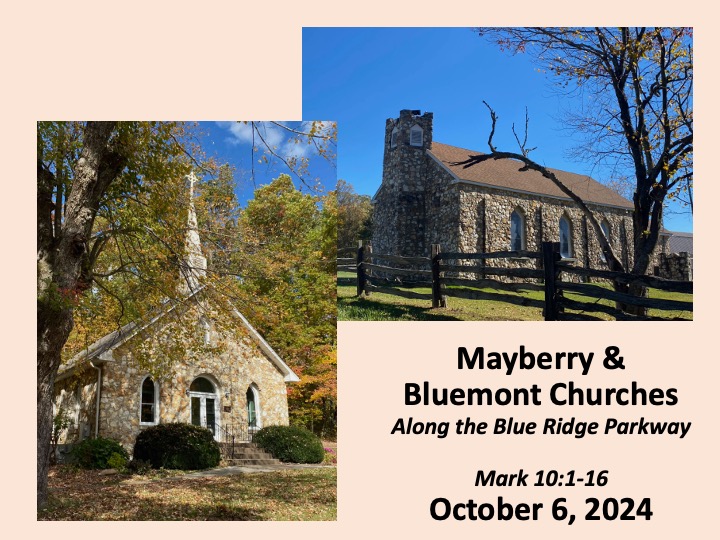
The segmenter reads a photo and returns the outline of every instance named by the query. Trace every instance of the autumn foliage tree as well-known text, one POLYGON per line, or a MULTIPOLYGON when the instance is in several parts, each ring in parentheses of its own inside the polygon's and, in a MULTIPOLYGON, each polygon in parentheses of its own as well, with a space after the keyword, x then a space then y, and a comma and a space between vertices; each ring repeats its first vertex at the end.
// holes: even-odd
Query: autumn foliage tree
POLYGON ((217 175, 210 175, 197 186, 197 195, 195 202, 200 230, 200 236, 203 246, 203 253, 207 258, 208 268, 214 276, 232 273, 233 255, 235 248, 234 241, 238 234, 237 223, 240 212, 240 206, 235 193, 236 183, 233 168, 228 164, 223 164, 218 169, 217 175))
POLYGON ((372 204, 370 196, 357 194, 352 185, 341 179, 337 181, 336 194, 338 213, 338 224, 337 245, 339 249, 357 246, 357 240, 370 239, 372 235, 372 204))
POLYGON ((337 225, 337 211, 335 193, 321 197, 304 193, 296 189, 289 175, 282 175, 271 183, 256 190, 253 198, 242 211, 238 223, 238 249, 236 255, 237 295, 240 306, 267 340, 300 377, 301 381, 289 387, 288 393, 291 422, 304 425, 322 435, 334 435, 337 397, 336 388, 336 273, 335 269, 337 225))
MULTIPOLYGON (((579 157, 614 166, 615 170, 632 177, 634 210, 633 261, 631 267, 624 270, 633 274, 645 274, 660 234, 665 203, 670 198, 678 197, 692 201, 693 157, 693 59, 692 30, 686 28, 478 28, 479 34, 511 53, 528 53, 568 93, 576 99, 580 106, 565 120, 577 130, 581 143, 576 151, 579 157)), ((538 170, 542 168, 524 152, 504 152, 500 157, 494 149, 495 157, 519 159, 524 166, 538 170)), ((623 269, 609 244, 598 234, 604 253, 617 269, 623 269)))

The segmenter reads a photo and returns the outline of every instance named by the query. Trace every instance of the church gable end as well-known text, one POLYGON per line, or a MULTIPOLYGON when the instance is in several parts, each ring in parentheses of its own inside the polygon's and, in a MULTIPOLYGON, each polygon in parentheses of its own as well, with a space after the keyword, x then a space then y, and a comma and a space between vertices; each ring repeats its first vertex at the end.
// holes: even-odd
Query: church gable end
POLYGON ((72 429, 68 430, 63 441, 69 443, 93 436, 109 437, 118 440, 130 451, 140 430, 159 423, 190 423, 211 429, 217 440, 227 440, 230 434, 240 441, 262 425, 287 425, 289 421, 286 384, 300 380, 241 313, 225 300, 214 298, 204 284, 206 264, 202 251, 192 197, 195 176, 189 175, 189 185, 191 193, 186 240, 186 259, 182 266, 180 290, 185 299, 161 307, 154 318, 145 322, 132 322, 100 339, 69 361, 56 379, 56 411, 62 410, 72 416, 72 429), (233 320, 222 329, 213 326, 213 313, 233 320))
MULTIPOLYGON (((205 348, 192 346, 183 358, 178 358, 168 373, 159 377, 158 417, 160 422, 183 422, 209 427, 219 439, 223 431, 248 432, 251 410, 247 401, 247 389, 252 385, 263 398, 261 410, 253 404, 252 410, 256 425, 259 418, 262 425, 288 424, 288 416, 285 375, 267 356, 245 331, 239 330, 236 335, 223 335, 211 329, 213 346, 205 348)), ((118 351, 120 358, 117 363, 109 367, 107 384, 104 388, 103 405, 123 413, 101 420, 100 425, 116 438, 127 437, 121 416, 133 424, 136 410, 132 399, 128 399, 127 388, 132 386, 132 381, 141 379, 144 374, 133 357, 132 347, 118 351)))

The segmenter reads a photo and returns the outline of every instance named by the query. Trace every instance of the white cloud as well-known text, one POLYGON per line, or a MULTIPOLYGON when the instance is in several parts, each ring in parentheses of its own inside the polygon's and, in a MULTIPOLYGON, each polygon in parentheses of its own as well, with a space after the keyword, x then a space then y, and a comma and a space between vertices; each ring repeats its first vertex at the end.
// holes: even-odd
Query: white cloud
POLYGON ((263 147, 263 139, 265 144, 272 148, 279 148, 282 143, 286 140, 285 131, 278 127, 268 123, 260 122, 255 123, 256 132, 251 122, 218 122, 218 125, 227 129, 231 136, 226 140, 232 144, 253 144, 253 134, 256 147, 263 147))
POLYGON ((316 148, 312 143, 308 144, 306 140, 301 139, 296 143, 294 140, 286 142, 279 153, 287 158, 292 157, 299 159, 305 157, 307 157, 316 153, 316 148))
MULTIPOLYGON (((269 122, 256 122, 254 127, 258 130, 254 134, 254 143, 260 152, 266 152, 265 146, 269 146, 272 151, 285 159, 294 158, 299 159, 312 156, 317 154, 317 149, 313 142, 308 143, 306 139, 269 122)), ((228 130, 230 136, 226 139, 229 144, 253 144, 253 123, 233 122, 217 122, 218 126, 228 130)), ((308 132, 312 127, 312 122, 292 122, 286 125, 299 132, 308 132)), ((318 135, 330 134, 331 122, 322 122, 318 135)))

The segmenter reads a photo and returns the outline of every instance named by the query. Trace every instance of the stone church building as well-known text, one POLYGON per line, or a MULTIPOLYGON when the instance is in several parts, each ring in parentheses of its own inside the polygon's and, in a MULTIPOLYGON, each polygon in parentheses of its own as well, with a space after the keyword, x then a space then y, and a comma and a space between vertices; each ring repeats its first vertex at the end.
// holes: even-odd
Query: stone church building
MULTIPOLYGON (((409 256, 429 256, 431 244, 439 244, 444 252, 486 252, 514 250, 540 251, 542 241, 560 242, 562 257, 579 266, 602 269, 607 267, 599 243, 591 226, 574 203, 551 182, 535 171, 518 172, 520 165, 514 160, 490 160, 465 169, 453 164, 480 153, 433 141, 433 114, 402 109, 398 118, 386 120, 382 184, 374 197, 373 251, 382 254, 409 256)), ((616 254, 627 267, 632 263, 632 202, 587 176, 551 169, 565 184, 584 200, 598 219, 616 254)))
MULTIPOLYGON (((228 304, 221 308, 236 320, 231 334, 216 327, 210 317, 218 298, 209 296, 200 284, 207 263, 201 249, 194 207, 191 202, 186 241, 187 256, 182 301, 164 305, 152 321, 131 323, 103 337, 72 358, 60 371, 56 379, 55 413, 61 409, 70 417, 71 425, 60 442, 66 444, 97 436, 117 439, 130 451, 138 434, 147 427, 162 423, 179 422, 208 427, 219 441, 228 433, 243 435, 267 425, 287 425, 289 421, 286 384, 300 380, 241 313, 228 304), (158 343, 158 339, 176 343, 170 347, 178 356, 167 359, 167 351, 154 359, 151 343, 158 343), (161 375, 153 376, 149 367, 156 360, 167 364, 161 375), (178 321, 191 326, 189 333, 177 331, 178 321), (137 361, 142 354, 150 357, 144 363, 137 361), (187 335, 195 335, 197 339, 187 340, 187 335)), ((195 178, 190 176, 191 193, 195 178)))

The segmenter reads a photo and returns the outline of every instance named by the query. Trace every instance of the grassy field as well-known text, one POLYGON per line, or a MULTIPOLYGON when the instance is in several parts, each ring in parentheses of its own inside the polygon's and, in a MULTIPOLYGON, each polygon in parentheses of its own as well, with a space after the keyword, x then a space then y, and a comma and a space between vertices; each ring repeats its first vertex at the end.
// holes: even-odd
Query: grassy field
MULTIPOLYGON (((374 293, 368 298, 356 298, 355 274, 347 272, 338 272, 338 320, 374 320, 378 321, 397 320, 464 320, 507 321, 542 320, 542 308, 533 306, 543 300, 543 291, 503 292, 499 295, 494 289, 479 289, 487 294, 488 300, 472 300, 449 297, 446 308, 432 309, 430 300, 415 300, 382 293, 374 293), (494 301, 493 296, 499 298, 494 301)), ((672 293, 650 289, 650 297, 657 298, 692 301, 692 295, 677 293, 672 293)), ((692 320, 692 312, 673 312, 650 310, 650 316, 692 320)), ((605 319, 612 320, 610 316, 590 309, 584 313, 605 319)), ((567 294, 568 298, 587 301, 586 297, 574 294, 567 294)), ((430 289, 415 288, 410 290, 420 293, 431 293, 430 289)), ((612 306, 612 301, 601 300, 604 304, 612 306)))
POLYGON ((49 477, 50 495, 48 508, 38 513, 38 520, 215 520, 276 521, 299 520, 336 520, 336 467, 287 470, 220 477, 186 478, 179 474, 141 476, 119 475, 101 476, 98 471, 84 471, 61 466, 53 468, 49 477))

